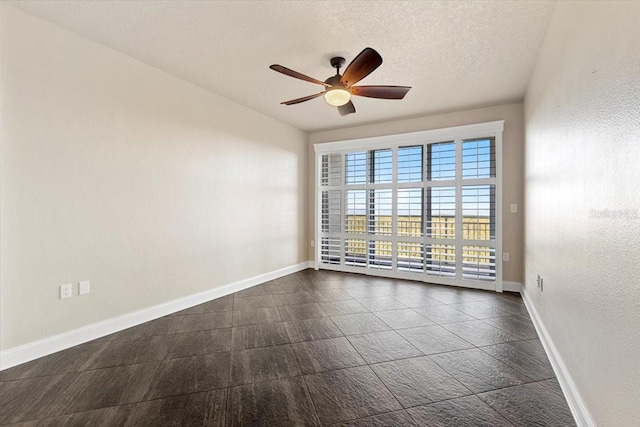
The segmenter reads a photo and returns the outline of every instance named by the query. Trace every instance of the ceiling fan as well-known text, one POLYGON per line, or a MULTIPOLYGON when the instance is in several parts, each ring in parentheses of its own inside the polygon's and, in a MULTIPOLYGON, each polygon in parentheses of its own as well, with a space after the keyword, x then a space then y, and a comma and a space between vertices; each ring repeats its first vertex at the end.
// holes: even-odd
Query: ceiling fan
POLYGON ((350 99, 352 95, 383 99, 402 99, 411 88, 406 86, 352 86, 367 76, 382 64, 382 57, 374 49, 367 47, 354 58, 340 76, 340 71, 346 60, 341 57, 335 57, 330 60, 331 66, 336 68, 336 74, 323 82, 277 64, 271 65, 271 69, 286 75, 306 81, 324 86, 326 90, 316 94, 283 102, 280 104, 291 105, 301 103, 324 95, 326 102, 331 105, 337 107, 341 115, 355 113, 355 107, 350 99))

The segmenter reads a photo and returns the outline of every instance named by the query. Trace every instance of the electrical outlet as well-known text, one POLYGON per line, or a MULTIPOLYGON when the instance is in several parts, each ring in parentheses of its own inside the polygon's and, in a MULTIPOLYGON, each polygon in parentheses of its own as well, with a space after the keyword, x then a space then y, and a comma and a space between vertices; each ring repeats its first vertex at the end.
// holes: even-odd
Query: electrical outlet
POLYGON ((503 252, 503 260, 504 262, 508 262, 510 258, 510 257, 509 253, 505 252, 504 254, 503 252))
POLYGON ((88 281, 83 281, 79 282, 78 287, 78 291, 79 295, 83 295, 91 293, 90 292, 90 281, 86 280, 88 281))
POLYGON ((512 204, 511 203, 510 208, 511 213, 517 213, 518 211, 518 205, 516 204, 512 204))
POLYGON ((70 284, 63 284, 65 285, 60 285, 60 299, 64 299, 72 297, 72 285, 70 284))
POLYGON ((315 245, 315 241, 313 240, 312 239, 310 243, 311 247, 314 247, 315 245))

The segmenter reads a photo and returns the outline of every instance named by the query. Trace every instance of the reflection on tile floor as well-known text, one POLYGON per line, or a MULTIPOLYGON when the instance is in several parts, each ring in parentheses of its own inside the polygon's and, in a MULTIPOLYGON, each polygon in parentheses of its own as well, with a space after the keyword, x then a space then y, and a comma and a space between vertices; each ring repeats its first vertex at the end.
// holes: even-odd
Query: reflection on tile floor
POLYGON ((0 377, 0 425, 18 423, 22 426, 93 425, 108 426, 334 426, 571 426, 575 424, 520 296, 332 272, 305 270, 1 372, 0 377))

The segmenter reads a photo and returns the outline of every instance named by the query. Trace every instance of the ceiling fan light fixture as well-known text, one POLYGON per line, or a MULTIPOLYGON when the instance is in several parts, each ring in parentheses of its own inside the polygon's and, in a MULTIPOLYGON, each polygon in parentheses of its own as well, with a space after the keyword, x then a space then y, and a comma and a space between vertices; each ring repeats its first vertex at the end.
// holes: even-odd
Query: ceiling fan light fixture
POLYGON ((282 102, 285 105, 293 105, 312 100, 324 95, 326 101, 329 105, 337 107, 338 112, 343 116, 355 113, 356 109, 351 100, 351 95, 372 98, 402 100, 411 87, 405 86, 385 86, 381 85, 353 86, 369 75, 382 64, 382 57, 374 49, 367 47, 354 58, 341 75, 340 71, 346 60, 342 57, 333 57, 330 61, 332 67, 336 69, 336 74, 323 81, 318 80, 277 64, 273 64, 269 68, 275 71, 294 78, 323 86, 323 91, 315 94, 282 102))
POLYGON ((330 105, 338 107, 338 106, 342 106, 346 104, 350 101, 351 95, 349 91, 344 88, 338 87, 328 88, 324 95, 326 102, 330 105))

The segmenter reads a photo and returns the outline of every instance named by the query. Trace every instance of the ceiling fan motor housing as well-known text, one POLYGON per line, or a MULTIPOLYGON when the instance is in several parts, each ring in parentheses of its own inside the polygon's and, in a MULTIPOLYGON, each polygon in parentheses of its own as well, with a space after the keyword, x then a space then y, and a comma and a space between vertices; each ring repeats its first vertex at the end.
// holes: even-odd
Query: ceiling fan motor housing
POLYGON ((340 83, 341 76, 339 75, 329 77, 326 81, 325 79, 325 83, 330 84, 332 88, 334 87, 338 87, 342 88, 346 87, 344 85, 340 83))
POLYGON ((343 67, 345 63, 345 58, 341 57, 332 57, 330 61, 332 67, 338 69, 343 67))

